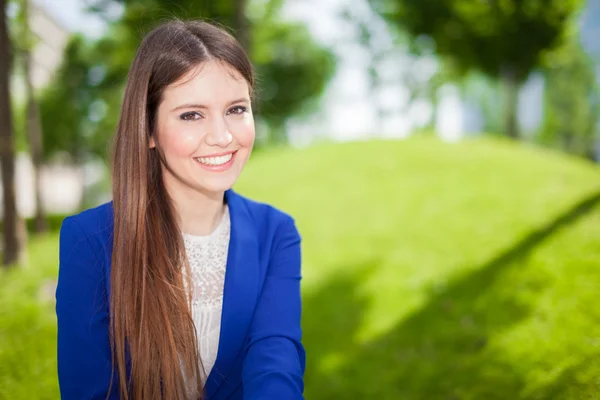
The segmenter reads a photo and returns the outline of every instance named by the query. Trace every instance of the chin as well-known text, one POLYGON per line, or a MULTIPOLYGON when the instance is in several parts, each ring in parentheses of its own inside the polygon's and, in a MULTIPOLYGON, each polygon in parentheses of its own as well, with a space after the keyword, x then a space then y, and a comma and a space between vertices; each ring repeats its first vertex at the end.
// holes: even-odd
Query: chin
POLYGON ((199 183, 197 186, 198 189, 206 193, 212 193, 216 194, 224 192, 232 188, 235 182, 235 179, 228 179, 222 178, 224 179, 216 179, 199 183))

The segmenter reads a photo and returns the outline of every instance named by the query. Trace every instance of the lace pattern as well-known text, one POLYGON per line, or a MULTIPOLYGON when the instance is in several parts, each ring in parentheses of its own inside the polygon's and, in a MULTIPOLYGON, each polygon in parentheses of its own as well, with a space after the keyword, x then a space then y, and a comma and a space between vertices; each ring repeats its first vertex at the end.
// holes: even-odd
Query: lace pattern
POLYGON ((218 350, 221 320, 221 315, 225 274, 230 236, 230 216, 227 206, 222 220, 218 227, 208 236, 198 236, 183 234, 184 245, 190 268, 193 286, 192 291, 192 317, 196 327, 198 343, 203 369, 203 382, 207 378, 214 365, 218 350))

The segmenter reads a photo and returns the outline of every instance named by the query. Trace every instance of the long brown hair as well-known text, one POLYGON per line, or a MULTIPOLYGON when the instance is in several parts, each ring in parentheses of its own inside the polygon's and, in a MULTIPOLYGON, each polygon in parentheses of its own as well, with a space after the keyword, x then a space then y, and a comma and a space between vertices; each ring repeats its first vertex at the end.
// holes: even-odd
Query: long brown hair
POLYGON ((177 20, 159 25, 144 38, 138 50, 128 75, 121 112, 114 143, 112 164, 113 186, 114 232, 112 259, 110 308, 111 322, 110 334, 113 358, 113 386, 115 365, 122 399, 188 399, 187 385, 192 382, 198 395, 202 397, 200 361, 195 328, 190 312, 191 295, 184 287, 191 287, 189 270, 182 239, 172 202, 163 184, 160 149, 149 149, 149 139, 154 133, 156 113, 165 87, 177 81, 195 67, 209 60, 223 62, 234 68, 247 81, 251 92, 254 85, 253 68, 241 45, 225 30, 205 22, 177 20))

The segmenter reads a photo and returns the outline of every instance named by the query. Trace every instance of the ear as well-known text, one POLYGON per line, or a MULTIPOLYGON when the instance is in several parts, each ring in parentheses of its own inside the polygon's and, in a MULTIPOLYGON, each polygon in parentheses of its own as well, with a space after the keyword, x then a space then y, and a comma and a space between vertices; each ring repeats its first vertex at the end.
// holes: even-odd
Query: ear
POLYGON ((150 135, 149 144, 149 148, 151 148, 151 149, 156 147, 155 138, 154 140, 154 135, 152 135, 151 137, 150 135))

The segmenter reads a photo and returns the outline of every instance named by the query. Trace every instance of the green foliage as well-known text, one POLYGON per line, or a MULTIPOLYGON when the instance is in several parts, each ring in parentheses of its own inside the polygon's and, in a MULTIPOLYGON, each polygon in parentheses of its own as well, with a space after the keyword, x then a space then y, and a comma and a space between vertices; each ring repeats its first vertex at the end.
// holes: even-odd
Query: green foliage
POLYGON ((380 14, 390 22, 404 27, 415 39, 416 47, 433 46, 438 54, 450 60, 459 71, 467 71, 475 68, 492 77, 498 77, 509 71, 520 82, 526 79, 532 69, 540 64, 545 51, 552 49, 559 44, 574 14, 584 3, 580 0, 496 0, 492 1, 470 0, 370 0, 380 14), (433 41, 424 40, 424 36, 433 41))
POLYGON ((517 106, 518 90, 521 83, 525 81, 534 68, 543 64, 545 57, 561 43, 567 33, 574 28, 573 18, 584 2, 580 0, 495 0, 491 1, 471 0, 369 0, 376 10, 391 23, 402 27, 412 36, 414 49, 418 51, 434 51, 446 61, 447 68, 460 76, 474 70, 481 72, 492 78, 501 78, 505 86, 505 132, 509 137, 518 138, 517 106))
MULTIPOLYGON (((87 43, 81 38, 74 38, 69 45, 61 71, 47 92, 42 105, 44 131, 51 145, 47 150, 48 155, 64 150, 80 159, 83 153, 105 156, 119 116, 121 97, 128 70, 142 36, 160 22, 174 18, 185 19, 205 19, 234 31, 237 1, 199 2, 192 0, 175 2, 168 0, 122 1, 126 8, 121 19, 112 24, 107 35, 94 43, 87 43), (68 105, 65 114, 58 111, 68 105)), ((285 135, 281 128, 285 120, 292 115, 310 111, 310 107, 319 97, 335 69, 335 61, 330 52, 315 43, 304 26, 281 20, 280 10, 281 0, 257 1, 248 6, 250 33, 250 48, 249 53, 258 73, 258 91, 257 118, 265 120, 269 124, 273 140, 280 139, 285 135)), ((100 15, 104 14, 107 1, 91 8, 100 15)))
MULTIPOLYGON (((600 221, 598 167, 582 160, 505 141, 483 139, 450 145, 426 136, 402 141, 379 141, 319 146, 304 150, 266 150, 249 164, 236 188, 241 193, 272 204, 294 215, 303 239, 303 338, 307 350, 306 399, 531 399, 575 399, 599 397, 600 363, 597 344, 600 339, 599 312, 595 304, 600 283, 600 221), (366 160, 364 154, 377 155, 366 160)), ((37 299, 46 278, 56 277, 57 241, 55 236, 30 243, 31 264, 37 268, 25 268, 0 276, 0 399, 57 398, 55 355, 55 323, 52 305, 37 299)))
POLYGON ((19 8, 15 20, 13 21, 12 38, 12 43, 16 51, 31 51, 39 41, 31 31, 29 25, 29 11, 31 0, 15 0, 14 3, 19 8))
POLYGON ((283 125, 288 117, 295 114, 305 114, 313 111, 318 104, 316 100, 316 94, 322 93, 329 79, 333 75, 335 67, 335 60, 332 54, 321 49, 311 38, 307 30, 299 24, 285 23, 272 23, 255 26, 254 33, 255 43, 252 48, 252 58, 255 65, 258 78, 258 115, 269 123, 272 131, 272 140, 279 141, 285 140, 283 125))
POLYGON ((44 90, 40 99, 41 120, 44 136, 44 150, 46 157, 64 152, 72 156, 73 161, 79 162, 87 154, 102 154, 104 150, 103 146, 108 137, 94 129, 93 123, 89 118, 90 108, 92 103, 97 95, 97 91, 90 83, 91 63, 89 46, 86 42, 84 37, 76 35, 71 37, 64 53, 64 60, 56 74, 53 83, 44 90))
POLYGON ((540 138, 541 142, 580 156, 591 157, 595 143, 598 138, 597 131, 598 115, 600 111, 600 94, 596 80, 594 63, 586 54, 577 41, 574 39, 552 58, 552 63, 545 69, 546 83, 544 103, 545 111, 544 123, 540 138))

